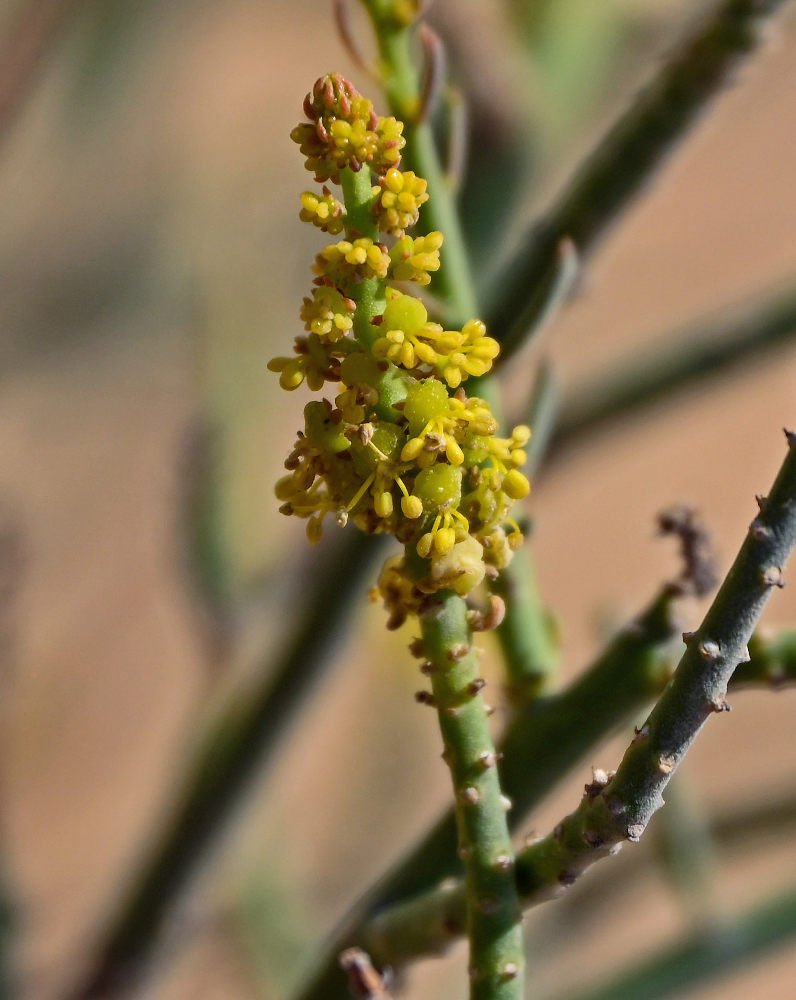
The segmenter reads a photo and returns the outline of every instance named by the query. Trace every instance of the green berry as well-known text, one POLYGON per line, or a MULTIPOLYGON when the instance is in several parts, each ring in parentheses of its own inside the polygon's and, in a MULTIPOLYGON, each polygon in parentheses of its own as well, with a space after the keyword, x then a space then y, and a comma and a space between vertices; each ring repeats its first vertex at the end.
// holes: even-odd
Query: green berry
POLYGON ((382 327, 385 331, 394 330, 402 330, 406 332, 413 332, 428 322, 428 313, 421 301, 409 295, 398 293, 393 297, 389 298, 383 315, 382 327))
POLYGON ((345 451, 351 446, 350 440, 344 435, 342 425, 335 422, 332 418, 330 405, 322 401, 312 401, 304 408, 305 424, 305 433, 310 442, 320 450, 335 454, 345 451))
POLYGON ((350 386, 357 384, 366 384, 375 386, 381 374, 375 359, 369 353, 359 350, 349 354, 342 360, 340 372, 342 381, 345 385, 350 386))
POLYGON ((404 415, 408 422, 410 433, 414 435, 420 434, 428 422, 441 417, 448 411, 449 405, 447 391, 443 383, 435 379, 421 379, 410 386, 407 392, 404 410, 404 415))
POLYGON ((376 385, 379 396, 379 400, 375 407, 376 414, 383 420, 395 422, 399 421, 401 417, 400 412, 395 409, 395 405, 406 400, 408 384, 410 379, 391 362, 386 371, 380 372, 376 385))
POLYGON ((403 430, 395 424, 384 422, 380 422, 376 427, 371 440, 371 444, 364 444, 356 438, 352 444, 351 451, 356 472, 363 477, 367 477, 376 467, 379 461, 383 461, 379 454, 384 455, 387 460, 398 461, 405 439, 403 430))
POLYGON ((443 506, 447 508, 456 507, 461 499, 461 484, 462 478, 461 471, 456 467, 445 464, 438 464, 423 470, 416 477, 413 493, 420 499, 426 512, 434 512, 443 506))

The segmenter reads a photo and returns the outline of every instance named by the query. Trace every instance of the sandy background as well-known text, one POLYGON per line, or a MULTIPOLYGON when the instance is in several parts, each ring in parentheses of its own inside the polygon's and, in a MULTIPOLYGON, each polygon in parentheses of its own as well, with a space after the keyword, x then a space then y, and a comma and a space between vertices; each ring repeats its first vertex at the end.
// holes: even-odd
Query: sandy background
MULTIPOLYGON (((352 67, 335 37, 326 3, 140 4, 135 18, 118 2, 76 12, 0 153, 0 524, 11 538, 3 570, 14 581, 0 621, 4 643, 0 684, 3 862, 20 906, 19 964, 26 998, 52 998, 80 961, 170 798, 212 699, 247 673, 265 634, 276 644, 300 593, 289 573, 305 551, 301 529, 276 518, 271 491, 304 403, 279 392, 263 364, 299 331, 295 315, 318 238, 296 224, 297 194, 307 183, 288 133, 298 119, 302 97, 320 71, 352 67), (223 496, 240 651, 222 663, 209 645, 186 575, 180 526, 187 435, 201 409, 228 427, 223 496)), ((363 595, 351 641, 269 769, 214 870, 197 885, 152 998, 284 996, 316 942, 351 898, 436 814, 447 793, 432 715, 414 705, 417 675, 405 655, 406 635, 384 637, 382 615, 363 595)), ((764 48, 691 135, 589 265, 579 297, 546 335, 544 346, 568 386, 688 321, 794 281, 796 271, 796 17, 791 3, 764 48)), ((796 352, 792 345, 588 438, 539 481, 531 508, 537 527, 533 548, 546 601, 561 621, 564 677, 573 676, 598 649, 607 629, 631 616, 677 564, 670 546, 654 539, 654 514, 675 500, 692 501, 708 520, 725 568, 784 453, 780 427, 796 424, 796 352)), ((529 920, 533 996, 550 996, 661 945, 686 925, 683 905, 653 862, 643 867, 630 854, 654 856, 653 838, 613 863, 619 888, 605 901, 585 884, 529 920), (578 892, 599 917, 591 923, 578 917, 578 892)), ((795 772, 794 693, 744 693, 703 735, 684 769, 689 791, 710 812, 793 793, 795 772)), ((597 71, 596 101, 573 117, 578 140, 540 114, 543 92, 528 104, 550 137, 534 196, 537 204, 563 182, 583 148, 654 67, 657 51, 683 28, 685 5, 639 2, 614 5, 641 25, 637 46, 617 49, 615 69, 597 71)), ((719 911, 732 912, 786 885, 796 867, 794 829, 719 855, 714 893, 719 911)), ((534 85, 534 75, 508 45, 499 9, 439 2, 437 17, 485 60, 485 79, 495 92, 534 85)), ((788 996, 796 977, 793 947, 727 983, 701 990, 704 997, 788 996)), ((426 963, 410 978, 408 996, 461 996, 461 953, 451 963, 426 963)), ((584 765, 531 822, 542 831, 574 805, 588 771, 584 765)), ((773 599, 767 620, 785 624, 796 619, 796 589, 773 599)), ((611 767, 621 754, 621 738, 588 762, 611 767)))

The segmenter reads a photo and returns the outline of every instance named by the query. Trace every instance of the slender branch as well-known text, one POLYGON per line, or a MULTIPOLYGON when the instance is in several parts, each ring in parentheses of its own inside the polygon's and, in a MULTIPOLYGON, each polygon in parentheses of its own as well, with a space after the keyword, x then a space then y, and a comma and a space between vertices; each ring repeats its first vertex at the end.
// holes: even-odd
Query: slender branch
POLYGON ((704 18, 610 131, 576 174, 556 204, 530 232, 512 264, 496 284, 486 317, 488 326, 503 344, 503 361, 524 342, 527 331, 533 329, 542 306, 536 291, 552 282, 556 266, 556 250, 563 237, 571 238, 581 256, 586 255, 647 181, 661 161, 696 118, 698 112, 720 91, 741 59, 755 49, 761 38, 760 20, 776 12, 784 0, 723 0, 704 18))
POLYGON ((693 933, 636 966, 605 985, 576 994, 569 993, 561 1000, 663 1000, 667 997, 681 997, 702 983, 726 977, 748 963, 757 960, 796 937, 796 889, 792 889, 733 919, 724 921, 695 937, 693 933))
POLYGON ((506 807, 499 780, 496 755, 489 729, 488 710, 480 693, 485 682, 479 677, 478 652, 473 648, 465 601, 453 592, 442 592, 421 618, 422 638, 445 750, 443 755, 452 774, 458 838, 458 852, 465 869, 466 925, 470 948, 470 1000, 522 1000, 524 959, 519 902, 514 877, 514 856, 506 818, 506 807))
POLYGON ((326 550, 303 600, 306 612, 273 667, 267 668, 274 655, 269 651, 256 689, 246 691, 243 699, 212 724, 200 745, 183 785, 176 809, 144 861, 128 895, 106 933, 83 980, 67 995, 73 1000, 87 1000, 135 982, 154 952, 165 921, 213 848, 227 832, 235 810, 310 691, 319 680, 344 635, 348 617, 359 598, 362 580, 371 569, 382 546, 359 533, 344 536, 326 550))
POLYGON ((676 780, 668 785, 666 808, 661 811, 660 819, 653 829, 652 835, 656 859, 663 875, 679 901, 684 918, 698 931, 707 929, 716 924, 720 914, 720 901, 717 894, 719 885, 716 846, 704 802, 700 799, 687 774, 681 771, 676 780))
POLYGON ((780 583, 781 571, 796 540, 796 435, 788 434, 789 450, 776 480, 698 632, 686 635, 687 645, 674 676, 627 751, 613 779, 590 786, 580 806, 545 839, 525 849, 518 858, 517 881, 526 904, 548 897, 554 888, 569 885, 595 861, 614 852, 625 841, 638 841, 655 811, 663 804, 662 792, 710 714, 726 710, 725 694, 734 668, 748 657, 747 646, 757 621, 772 592, 780 583))
POLYGON ((527 546, 515 554, 508 572, 504 570, 490 585, 491 592, 501 598, 505 605, 505 616, 497 628, 497 636, 502 650, 505 667, 507 695, 517 707, 530 703, 551 687, 557 674, 559 659, 559 649, 552 616, 543 608, 533 567, 527 546))
MULTIPOLYGON (((627 660, 619 644, 567 691, 549 700, 551 717, 548 723, 540 713, 544 700, 519 717, 502 745, 505 755, 503 771, 526 773, 531 781, 528 802, 521 795, 514 798, 513 828, 551 787, 611 729, 661 690, 663 660, 659 649, 657 658, 652 654, 645 670, 643 657, 626 648, 627 660), (577 734, 580 751, 568 752, 564 758, 542 752, 545 748, 562 747, 577 734), (538 779, 530 763, 537 757, 546 765, 538 779), (582 731, 596 709, 601 709, 593 730, 582 731), (526 746, 522 748, 522 733, 530 734, 526 746)), ((463 894, 457 881, 451 879, 436 888, 379 910, 373 907, 372 916, 357 935, 382 963, 398 967, 419 957, 444 951, 458 934, 463 916, 463 894)), ((778 828, 796 818, 796 801, 787 800, 719 818, 710 824, 710 835, 723 841, 751 835, 757 829, 778 828)), ((730 691, 769 682, 764 670, 754 675, 755 653, 749 663, 740 665, 731 679, 730 691)), ((640 621, 657 618, 656 601, 640 621)), ((760 645, 754 635, 749 649, 760 645)), ((792 641, 791 633, 782 634, 792 641)))
POLYGON ((584 435, 661 399, 673 391, 690 386, 705 378, 735 369, 796 338, 796 288, 791 286, 782 293, 764 295, 740 311, 734 310, 724 318, 715 319, 657 338, 656 343, 605 372, 574 388, 561 403, 559 416, 547 458, 553 460, 571 445, 582 441, 584 435))
MULTIPOLYGON (((531 906, 560 894, 596 861, 616 852, 625 841, 638 841, 654 812, 663 804, 662 792, 708 716, 726 709, 725 694, 735 666, 747 657, 746 644, 772 590, 779 584, 781 568, 796 541, 796 436, 789 434, 789 451, 776 481, 699 631, 688 636, 687 646, 676 672, 645 723, 638 731, 614 777, 597 771, 578 809, 559 824, 550 835, 524 848, 517 856, 517 882, 524 907, 531 906)), ((445 946, 461 925, 465 896, 461 885, 452 884, 376 914, 361 935, 374 957, 394 965, 445 946)), ((519 755, 507 737, 503 788, 511 788, 509 762, 517 766, 519 755)), ((590 715, 587 711, 577 716, 577 730, 590 715)), ((536 776, 526 763, 525 770, 533 786, 536 776)), ((592 709, 602 701, 599 697, 588 705, 592 709)))
POLYGON ((426 179, 432 196, 423 210, 421 222, 425 227, 444 232, 443 265, 431 283, 438 295, 450 305, 454 314, 450 319, 463 323, 477 314, 473 280, 458 212, 445 180, 445 173, 438 154, 430 122, 422 114, 421 82, 412 52, 413 26, 395 14, 393 0, 362 0, 372 21, 379 49, 383 85, 392 114, 405 122, 406 151, 403 158, 406 165, 426 179))

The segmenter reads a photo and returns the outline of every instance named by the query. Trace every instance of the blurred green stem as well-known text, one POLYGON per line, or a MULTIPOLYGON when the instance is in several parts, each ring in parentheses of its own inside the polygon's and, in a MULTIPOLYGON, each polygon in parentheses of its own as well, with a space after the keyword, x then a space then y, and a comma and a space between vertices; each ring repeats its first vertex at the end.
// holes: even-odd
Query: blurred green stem
POLYGON ((166 917, 228 827, 235 810, 294 717, 342 641, 351 607, 360 601, 363 576, 372 569, 381 545, 375 539, 349 532, 323 551, 302 599, 305 614, 288 639, 284 651, 276 659, 270 646, 254 688, 247 690, 208 727, 182 785, 185 793, 177 798, 174 812, 147 854, 81 983, 67 995, 73 1000, 86 1000, 137 980, 156 945, 166 917))
POLYGON ((557 269, 557 252, 563 238, 572 239, 579 255, 584 257, 639 191, 708 101, 717 95, 741 59, 756 48, 761 39, 760 20, 781 8, 783 0, 724 0, 699 20, 695 29, 670 58, 578 170, 560 198, 530 232, 509 266, 493 287, 485 319, 493 335, 502 341, 502 363, 525 342, 528 330, 533 329, 543 304, 533 292, 551 282, 557 269))
POLYGON ((792 889, 758 907, 695 936, 692 932, 685 938, 595 989, 562 995, 558 1000, 664 1000, 669 997, 681 998, 701 984, 722 979, 796 938, 796 889, 792 889))
POLYGON ((548 458, 554 460, 570 446, 583 443, 585 436, 601 429, 608 423, 654 404, 674 391, 703 383, 706 378, 740 369, 796 337, 796 287, 790 286, 785 291, 765 293, 743 308, 730 311, 727 315, 690 326, 683 330, 662 335, 636 355, 618 363, 567 392, 560 406, 560 415, 552 435, 548 458))

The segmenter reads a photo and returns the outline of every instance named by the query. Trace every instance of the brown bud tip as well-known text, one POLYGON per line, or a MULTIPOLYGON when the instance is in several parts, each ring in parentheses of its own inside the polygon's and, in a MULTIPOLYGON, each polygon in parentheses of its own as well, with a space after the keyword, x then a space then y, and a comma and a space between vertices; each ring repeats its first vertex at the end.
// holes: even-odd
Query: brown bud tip
POLYGON ((659 759, 658 766, 658 770, 663 774, 670 774, 674 769, 676 765, 676 759, 672 756, 663 756, 659 759))
POLYGON ((490 751, 483 751, 478 756, 478 763, 486 770, 496 765, 497 757, 495 753, 490 751))
POLYGON ((720 647, 718 643, 713 640, 708 639, 701 642, 699 646, 699 653, 702 658, 709 662, 715 662, 720 656, 720 647))
POLYGON ((764 569, 761 574, 761 581, 765 587, 776 587, 781 589, 785 587, 785 583, 782 576, 782 571, 780 567, 776 566, 771 566, 764 569))
POLYGON ((626 839, 629 841, 634 843, 639 841, 643 833, 645 828, 643 824, 639 823, 637 824, 632 824, 627 827, 626 834, 626 839))
POLYGON ((487 683, 484 678, 477 678, 468 685, 468 691, 470 695, 475 696, 484 688, 485 688, 487 683))
POLYGON ((772 533, 771 529, 758 518, 755 518, 751 523, 749 529, 749 533, 754 540, 761 541, 765 540, 771 537, 772 533))
POLYGON ((418 703, 426 705, 430 707, 436 707, 436 700, 431 692, 420 690, 415 693, 415 699, 418 703))
POLYGON ((454 662, 461 660, 469 653, 469 645, 462 643, 452 645, 447 655, 450 660, 454 662))

